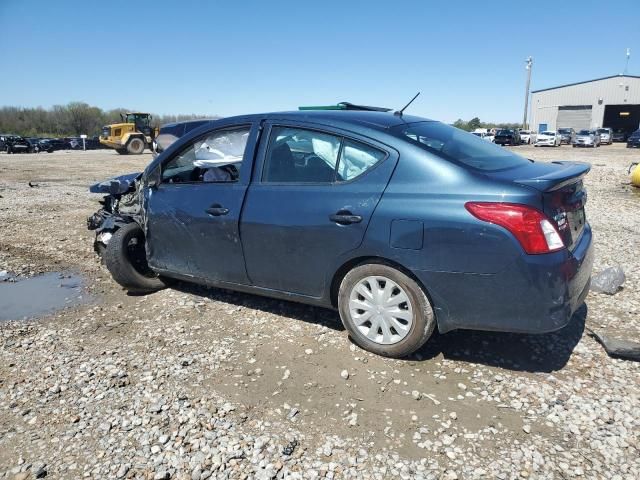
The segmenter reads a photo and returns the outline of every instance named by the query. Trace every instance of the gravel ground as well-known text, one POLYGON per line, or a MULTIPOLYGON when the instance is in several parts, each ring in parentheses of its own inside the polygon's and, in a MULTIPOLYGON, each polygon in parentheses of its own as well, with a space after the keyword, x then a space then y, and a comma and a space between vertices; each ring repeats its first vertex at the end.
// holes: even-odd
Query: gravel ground
POLYGON ((592 150, 520 147, 516 150, 538 160, 573 159, 589 161, 594 166, 586 181, 589 194, 586 214, 595 232, 596 272, 620 264, 628 277, 622 291, 612 296, 591 293, 571 324, 560 332, 537 336, 461 331, 435 336, 421 351, 404 361, 376 357, 351 344, 335 312, 270 299, 183 284, 148 296, 128 296, 111 279, 92 252, 92 233, 85 229, 85 217, 97 209, 97 197, 87 193, 87 184, 118 174, 142 169, 151 156, 125 157, 109 151, 0 156, 0 269, 27 276, 49 271, 74 271, 84 276, 92 301, 36 320, 4 323, 0 328, 0 478, 134 478, 159 479, 254 478, 400 478, 404 479, 531 478, 605 478, 637 480, 640 476, 640 364, 608 357, 599 344, 585 334, 585 326, 626 339, 640 340, 640 208, 640 194, 628 185, 627 167, 640 153, 616 144, 592 150))

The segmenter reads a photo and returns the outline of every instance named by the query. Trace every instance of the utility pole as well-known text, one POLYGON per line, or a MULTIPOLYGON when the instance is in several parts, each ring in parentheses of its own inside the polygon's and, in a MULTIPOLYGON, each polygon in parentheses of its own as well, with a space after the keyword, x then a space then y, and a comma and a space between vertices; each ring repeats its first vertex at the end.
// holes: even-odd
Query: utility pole
POLYGON ((631 52, 629 47, 626 50, 626 60, 625 67, 623 75, 627 75, 628 73, 628 66, 631 52))
POLYGON ((527 130, 527 122, 528 106, 530 85, 532 65, 533 61, 530 55, 526 60, 527 79, 526 84, 525 99, 523 121, 522 128, 527 130))

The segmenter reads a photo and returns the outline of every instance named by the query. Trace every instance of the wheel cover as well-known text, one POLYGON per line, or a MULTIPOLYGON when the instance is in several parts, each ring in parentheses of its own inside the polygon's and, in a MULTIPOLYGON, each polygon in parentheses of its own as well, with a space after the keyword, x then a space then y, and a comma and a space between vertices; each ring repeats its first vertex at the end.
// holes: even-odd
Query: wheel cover
POLYGON ((409 297, 402 287, 392 280, 383 276, 369 276, 356 283, 351 291, 349 299, 349 311, 351 319, 358 330, 371 341, 384 345, 389 345, 397 343, 404 339, 409 333, 413 324, 413 308, 409 297))

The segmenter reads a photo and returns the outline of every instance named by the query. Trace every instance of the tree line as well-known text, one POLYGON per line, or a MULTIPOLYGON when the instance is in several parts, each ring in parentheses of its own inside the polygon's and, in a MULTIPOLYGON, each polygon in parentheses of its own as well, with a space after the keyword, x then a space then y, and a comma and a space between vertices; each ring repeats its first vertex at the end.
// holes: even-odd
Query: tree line
MULTIPOLYGON (((54 137, 77 136, 85 134, 91 137, 99 134, 103 125, 121 122, 120 114, 131 110, 120 108, 106 111, 83 102, 71 102, 66 105, 56 105, 49 109, 45 109, 41 107, 29 108, 6 106, 0 108, 0 134, 15 134, 27 137, 54 137)), ((162 125, 166 123, 204 118, 220 118, 215 116, 207 116, 192 114, 181 114, 177 115, 153 115, 152 125, 162 125)))
POLYGON ((520 128, 522 125, 518 123, 499 123, 483 122, 477 117, 475 117, 470 120, 466 121, 461 119, 456 120, 452 125, 453 126, 460 129, 471 132, 477 129, 482 128, 490 129, 494 128, 515 129, 520 128))

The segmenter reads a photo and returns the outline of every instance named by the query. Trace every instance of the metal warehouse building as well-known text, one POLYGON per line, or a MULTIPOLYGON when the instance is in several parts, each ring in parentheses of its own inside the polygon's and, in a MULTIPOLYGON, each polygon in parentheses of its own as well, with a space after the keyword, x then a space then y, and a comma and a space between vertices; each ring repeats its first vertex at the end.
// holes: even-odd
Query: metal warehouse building
POLYGON ((560 128, 589 129, 603 127, 609 127, 615 130, 622 129, 629 133, 639 128, 640 124, 640 76, 617 75, 602 78, 533 91, 531 99, 531 119, 530 128, 537 131, 554 130, 560 128))

